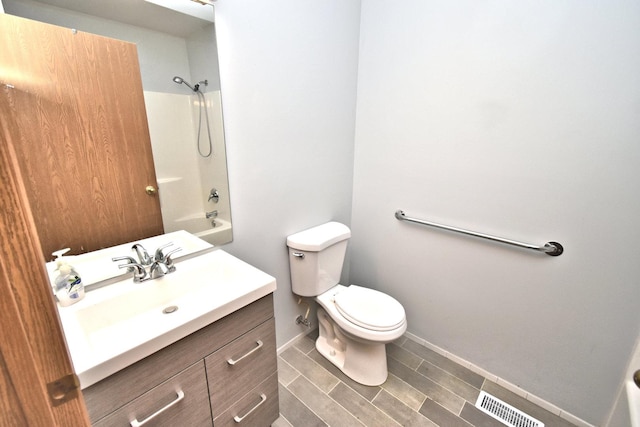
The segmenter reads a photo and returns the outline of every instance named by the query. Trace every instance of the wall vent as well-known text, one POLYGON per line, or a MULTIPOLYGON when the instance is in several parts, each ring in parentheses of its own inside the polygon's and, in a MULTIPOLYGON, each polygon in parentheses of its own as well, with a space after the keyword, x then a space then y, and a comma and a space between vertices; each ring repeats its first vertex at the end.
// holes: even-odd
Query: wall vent
POLYGON ((479 409, 495 419, 510 427, 544 427, 544 424, 521 411, 493 396, 483 391, 481 391, 475 406, 479 409))

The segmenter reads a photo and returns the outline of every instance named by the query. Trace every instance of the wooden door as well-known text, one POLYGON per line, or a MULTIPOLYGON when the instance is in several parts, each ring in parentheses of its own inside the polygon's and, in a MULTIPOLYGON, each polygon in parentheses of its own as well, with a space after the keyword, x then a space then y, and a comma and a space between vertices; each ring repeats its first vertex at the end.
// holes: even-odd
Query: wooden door
MULTIPOLYGON (((8 112, 8 104, 3 101, 0 105, 0 221, 0 313, 1 336, 0 341, 0 426, 89 426, 89 420, 82 395, 77 388, 71 388, 65 402, 50 398, 48 387, 64 377, 73 377, 72 367, 57 314, 49 281, 42 258, 42 252, 20 172, 16 155, 10 136, 9 128, 15 126, 12 115, 8 112)), ((0 86, 0 92, 6 92, 6 88, 0 86)))
POLYGON ((157 187, 136 48, 134 44, 7 15, 0 15, 0 84, 6 88, 0 101, 7 104, 16 125, 7 130, 16 150, 35 223, 45 259, 50 259, 54 250, 70 247, 73 253, 81 253, 163 233, 159 199, 157 195, 148 195, 145 190, 147 186, 157 187))

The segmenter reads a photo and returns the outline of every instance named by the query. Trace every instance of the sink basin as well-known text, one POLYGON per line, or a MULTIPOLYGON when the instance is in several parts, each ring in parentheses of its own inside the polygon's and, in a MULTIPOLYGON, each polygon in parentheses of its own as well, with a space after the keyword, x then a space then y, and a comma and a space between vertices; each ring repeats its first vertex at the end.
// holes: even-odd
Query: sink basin
POLYGON ((135 284, 130 274, 120 281, 87 293, 83 300, 71 306, 58 308, 65 335, 76 373, 80 379, 81 387, 85 388, 176 341, 276 290, 276 279, 223 251, 219 249, 204 253, 176 264, 176 271, 160 278, 135 284))

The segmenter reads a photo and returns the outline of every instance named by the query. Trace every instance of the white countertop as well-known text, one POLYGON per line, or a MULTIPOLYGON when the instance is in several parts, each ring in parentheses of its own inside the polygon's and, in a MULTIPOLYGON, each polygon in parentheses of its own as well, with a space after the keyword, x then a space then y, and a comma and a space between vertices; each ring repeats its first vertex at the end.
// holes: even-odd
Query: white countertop
POLYGON ((81 388, 85 388, 241 308, 276 290, 276 281, 273 277, 219 249, 201 254, 176 264, 176 271, 160 278, 139 283, 134 283, 131 275, 115 283, 87 292, 83 300, 68 307, 58 307, 59 312, 75 371, 80 380, 81 388), (163 314, 162 309, 174 305, 179 308, 171 314, 163 314))

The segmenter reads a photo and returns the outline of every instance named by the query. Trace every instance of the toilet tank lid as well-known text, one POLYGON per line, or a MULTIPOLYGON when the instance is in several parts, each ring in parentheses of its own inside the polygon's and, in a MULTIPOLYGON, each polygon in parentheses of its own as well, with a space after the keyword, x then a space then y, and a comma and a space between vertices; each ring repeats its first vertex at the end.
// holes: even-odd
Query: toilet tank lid
POLYGON ((306 251, 316 252, 324 249, 334 244, 351 237, 350 229, 345 225, 337 222, 330 222, 296 233, 287 237, 287 246, 294 249, 306 251))

